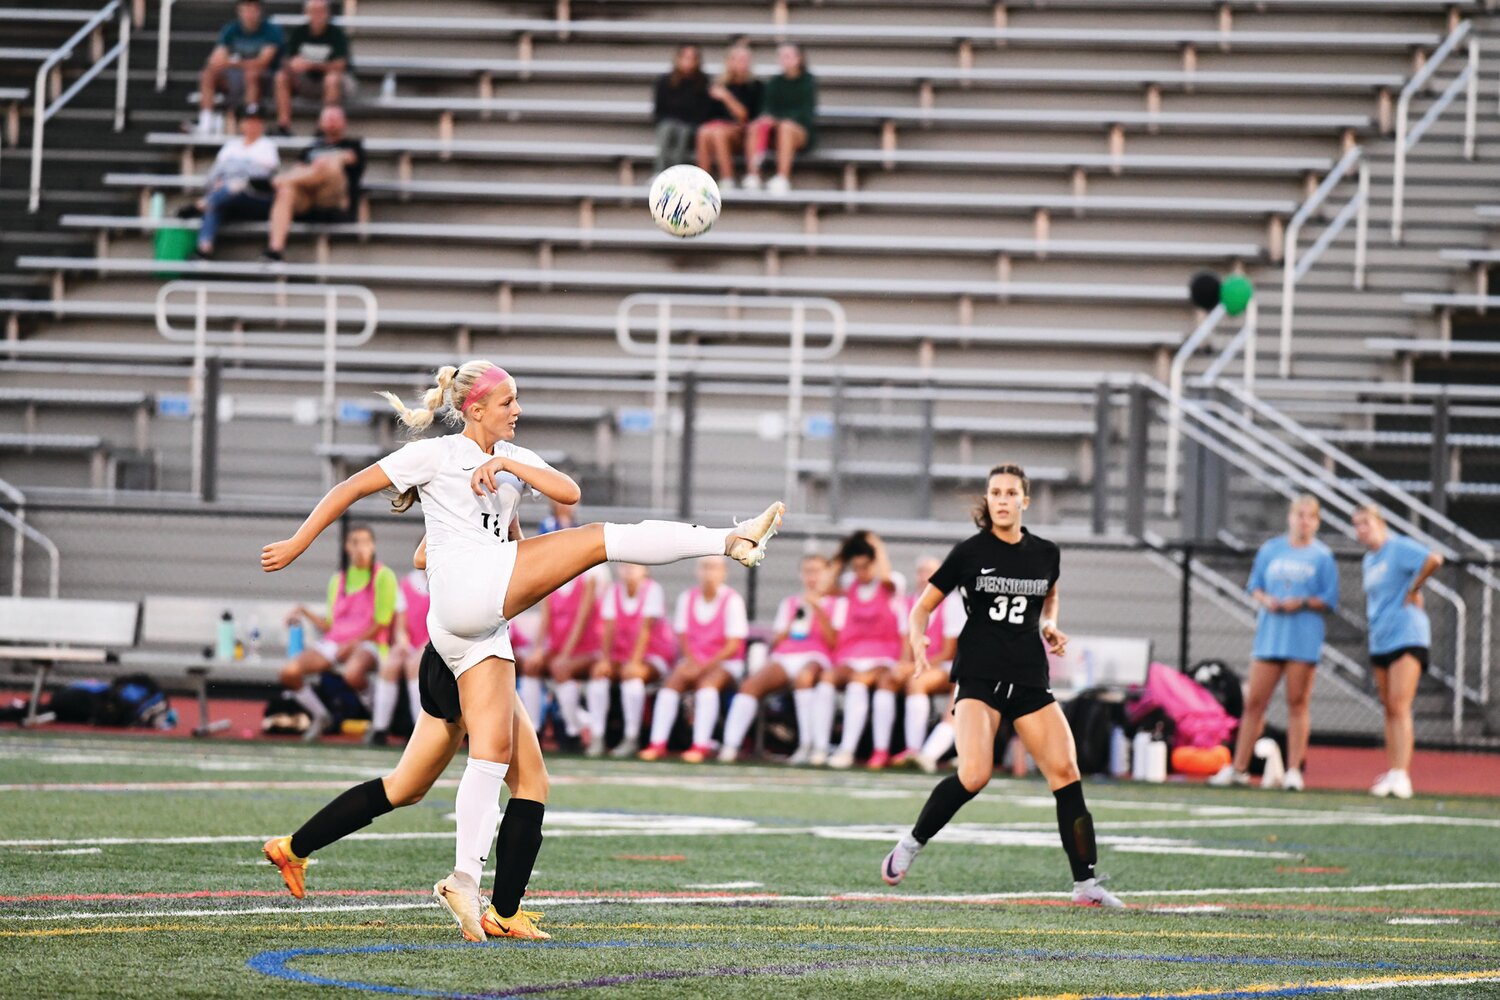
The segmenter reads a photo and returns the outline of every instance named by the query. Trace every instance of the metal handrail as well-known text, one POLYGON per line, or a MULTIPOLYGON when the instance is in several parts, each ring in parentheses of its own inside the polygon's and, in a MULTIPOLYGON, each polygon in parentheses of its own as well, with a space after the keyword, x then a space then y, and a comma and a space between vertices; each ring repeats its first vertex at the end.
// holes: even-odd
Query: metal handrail
POLYGON ((0 520, 12 527, 17 532, 13 560, 11 593, 13 597, 23 597, 24 555, 23 539, 29 537, 38 544, 49 554, 49 597, 56 599, 60 591, 60 552, 50 538, 25 522, 26 497, 22 491, 7 481, 0 479, 0 493, 17 506, 14 514, 0 506, 0 520))
POLYGON ((1474 160, 1475 148, 1479 47, 1477 39, 1469 38, 1466 66, 1447 87, 1415 127, 1407 130, 1411 100, 1427 83, 1439 67, 1472 30, 1472 21, 1466 20, 1459 23, 1401 91, 1396 111, 1392 192, 1391 239, 1399 244, 1403 238, 1404 196, 1407 156, 1430 126, 1455 98, 1460 87, 1466 87, 1466 113, 1464 139, 1464 158, 1474 160))
POLYGON ((128 59, 131 28, 130 11, 122 6, 121 0, 111 0, 38 67, 35 83, 30 187, 28 211, 33 213, 38 210, 40 202, 45 124, 114 60, 117 73, 113 130, 118 133, 124 129, 126 95, 128 83, 128 59), (77 46, 116 12, 120 14, 118 42, 108 50, 65 91, 50 104, 46 103, 46 78, 54 67, 73 56, 77 46))
POLYGON ((1292 331, 1296 285, 1347 224, 1352 216, 1358 216, 1354 285, 1356 289, 1363 287, 1367 232, 1369 179, 1367 166, 1360 163, 1363 153, 1362 147, 1356 146, 1349 149, 1288 223, 1283 240, 1283 264, 1280 339, 1280 376, 1286 377, 1290 375, 1292 331), (1309 249, 1302 261, 1298 262, 1297 241, 1302 227, 1356 165, 1360 165, 1358 190, 1309 249))
POLYGON ((1175 516, 1177 512, 1177 491, 1180 474, 1179 458, 1181 435, 1180 401, 1185 370, 1188 360, 1208 338, 1227 314, 1226 308, 1220 303, 1210 311, 1174 354, 1169 370, 1169 413, 1165 465, 1164 505, 1167 516, 1175 516))

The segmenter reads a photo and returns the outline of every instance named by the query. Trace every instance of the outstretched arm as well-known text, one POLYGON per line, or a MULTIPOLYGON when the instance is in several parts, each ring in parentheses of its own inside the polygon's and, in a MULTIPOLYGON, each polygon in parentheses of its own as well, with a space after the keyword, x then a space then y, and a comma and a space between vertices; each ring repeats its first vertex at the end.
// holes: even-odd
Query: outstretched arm
POLYGON ((268 544, 262 549, 261 564, 264 572, 273 572, 283 569, 297 559, 324 530, 341 516, 357 501, 392 486, 390 478, 378 464, 373 464, 330 489, 291 538, 268 544))

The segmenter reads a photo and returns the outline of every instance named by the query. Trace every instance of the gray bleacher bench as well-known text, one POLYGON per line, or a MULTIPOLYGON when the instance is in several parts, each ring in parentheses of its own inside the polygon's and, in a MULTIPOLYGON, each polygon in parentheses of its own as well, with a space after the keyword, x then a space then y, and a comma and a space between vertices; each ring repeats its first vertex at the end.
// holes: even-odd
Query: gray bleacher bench
MULTIPOLYGON (((1443 339, 1377 338, 1365 338, 1365 346, 1370 350, 1408 355, 1460 355, 1474 357, 1500 357, 1500 343, 1481 341, 1459 341, 1443 339)), ((1500 299, 1496 299, 1494 304, 1500 307, 1500 299)))
MULTIPOLYGON (((910 462, 875 460, 849 460, 838 462, 837 470, 840 477, 882 479, 914 479, 930 475, 934 480, 951 482, 984 481, 991 466, 982 464, 933 462, 929 465, 910 462)), ((1038 466, 1026 468, 1028 478, 1032 483, 1051 484, 1065 484, 1078 482, 1077 474, 1063 467, 1038 466)), ((802 458, 797 461, 797 472, 824 480, 834 473, 833 463, 828 458, 802 458)))
POLYGON ((84 454, 90 456, 90 480, 95 489, 103 488, 109 477, 110 444, 104 439, 95 435, 73 434, 19 433, 0 433, 0 453, 35 455, 59 455, 84 454))
POLYGON ((138 390, 64 389, 42 387, 30 388, 0 387, 0 408, 17 407, 26 410, 27 434, 32 434, 36 410, 49 407, 64 408, 83 406, 91 409, 132 411, 135 415, 136 449, 142 452, 147 450, 149 442, 149 421, 154 402, 154 394, 138 390))
POLYGON ((51 713, 40 712, 40 700, 51 671, 60 667, 86 666, 94 670, 118 658, 119 653, 135 644, 139 625, 140 602, 11 597, 0 599, 0 660, 32 667, 31 693, 23 726, 38 726, 54 720, 51 713))
MULTIPOLYGON (((394 451, 396 447, 376 442, 357 442, 321 443, 314 445, 314 452, 317 456, 328 460, 332 466, 334 478, 338 481, 348 477, 357 462, 359 468, 364 468, 394 451)), ((537 452, 543 460, 554 466, 567 466, 570 456, 565 451, 557 450, 537 452)), ((528 419, 534 418, 534 411, 546 408, 540 404, 526 404, 525 413, 528 419)), ((599 406, 600 416, 589 421, 610 420, 609 411, 599 406)))

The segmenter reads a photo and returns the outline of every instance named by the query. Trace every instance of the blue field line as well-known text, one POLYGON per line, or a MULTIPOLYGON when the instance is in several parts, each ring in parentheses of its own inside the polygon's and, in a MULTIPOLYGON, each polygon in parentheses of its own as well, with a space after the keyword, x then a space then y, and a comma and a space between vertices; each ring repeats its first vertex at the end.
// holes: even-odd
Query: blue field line
MULTIPOLYGON (((1387 962, 1366 963, 1343 961, 1283 959, 1247 956, 1164 955, 1149 953, 1089 952, 932 945, 889 946, 806 942, 792 945, 799 950, 830 952, 880 952, 937 958, 982 957, 1057 960, 1117 960, 1196 964, 1270 966, 1292 968, 1422 972, 1454 971, 1449 968, 1412 969, 1387 962)), ((262 952, 246 960, 247 968, 266 976, 300 983, 405 996, 442 998, 446 1000, 503 1000, 507 997, 547 992, 553 989, 579 989, 579 983, 536 984, 510 987, 508 991, 460 992, 407 987, 325 977, 291 968, 289 962, 308 957, 494 948, 492 943, 453 942, 440 944, 389 944, 327 948, 297 948, 262 952)), ((552 950, 631 949, 715 949, 751 947, 747 943, 651 940, 647 939, 534 943, 508 942, 503 947, 552 950)), ((1281 992, 1233 992, 1211 994, 1213 1000, 1235 1000, 1265 997, 1275 998, 1336 991, 1338 987, 1290 987, 1281 992)), ((1209 1000, 1204 994, 1185 994, 1174 998, 1165 997, 1152 1000, 1209 1000)), ((772 966, 763 971, 784 975, 790 971, 784 966, 772 966)), ((1122 1000, 1126 998, 1101 995, 1088 1000, 1122 1000)), ((680 977, 688 978, 698 974, 685 970, 680 977)), ((752 974, 755 969, 736 970, 752 974)))

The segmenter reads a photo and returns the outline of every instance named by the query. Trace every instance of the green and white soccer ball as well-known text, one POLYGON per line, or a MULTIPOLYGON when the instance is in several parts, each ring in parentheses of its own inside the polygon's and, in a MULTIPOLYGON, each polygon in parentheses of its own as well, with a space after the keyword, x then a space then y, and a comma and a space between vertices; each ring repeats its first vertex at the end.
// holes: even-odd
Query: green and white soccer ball
POLYGON ((650 190, 648 206, 654 221, 659 228, 670 235, 682 238, 695 237, 707 232, 719 218, 721 207, 720 192, 714 180, 707 172, 689 164, 680 164, 663 170, 654 180, 650 190))

